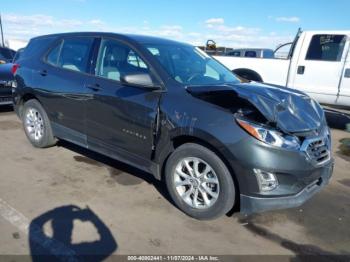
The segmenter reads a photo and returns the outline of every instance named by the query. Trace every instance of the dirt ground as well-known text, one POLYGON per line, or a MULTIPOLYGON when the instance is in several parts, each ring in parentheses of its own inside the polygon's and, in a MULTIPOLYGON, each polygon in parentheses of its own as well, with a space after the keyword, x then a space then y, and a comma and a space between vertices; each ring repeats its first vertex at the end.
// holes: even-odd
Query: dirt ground
POLYGON ((345 122, 350 122, 350 114, 328 111, 327 116, 332 127, 333 149, 336 164, 333 177, 329 185, 300 208, 269 212, 257 215, 245 216, 238 214, 223 217, 214 221, 197 221, 186 216, 171 204, 162 184, 141 171, 62 141, 55 147, 47 149, 35 149, 27 141, 20 122, 10 108, 1 108, 0 113, 0 254, 62 253, 102 253, 101 260, 112 254, 263 254, 277 255, 350 254, 350 153, 345 145, 350 139, 350 133, 343 131, 345 122))

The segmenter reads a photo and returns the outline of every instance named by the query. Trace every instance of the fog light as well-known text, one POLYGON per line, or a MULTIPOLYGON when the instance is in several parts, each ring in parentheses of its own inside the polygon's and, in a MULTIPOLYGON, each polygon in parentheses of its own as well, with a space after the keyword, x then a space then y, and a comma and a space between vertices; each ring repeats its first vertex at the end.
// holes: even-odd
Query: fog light
POLYGON ((258 169, 253 169, 258 181, 260 191, 263 192, 274 190, 278 185, 278 181, 276 177, 273 173, 268 172, 258 169))

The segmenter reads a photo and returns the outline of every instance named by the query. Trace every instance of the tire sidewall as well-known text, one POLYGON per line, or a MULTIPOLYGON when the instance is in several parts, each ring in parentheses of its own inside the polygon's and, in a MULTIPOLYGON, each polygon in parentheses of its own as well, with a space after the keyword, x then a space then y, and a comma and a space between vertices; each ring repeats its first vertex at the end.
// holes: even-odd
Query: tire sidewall
POLYGON ((33 99, 28 101, 24 104, 22 116, 22 121, 24 130, 27 137, 31 144, 36 147, 43 148, 49 146, 53 141, 52 133, 50 124, 49 120, 45 111, 41 105, 38 101, 33 99), (29 109, 31 109, 32 108, 36 110, 40 113, 40 114, 43 120, 44 129, 42 138, 39 140, 33 140, 28 133, 27 129, 25 125, 26 117, 26 115, 29 109))
POLYGON ((189 144, 186 144, 175 150, 166 163, 165 176, 167 187, 170 195, 177 207, 192 217, 205 220, 214 219, 227 213, 233 206, 235 202, 235 186, 231 175, 225 164, 223 162, 216 154, 205 147, 193 143, 189 144), (210 165, 215 172, 219 181, 220 189, 219 197, 213 205, 206 209, 196 209, 189 206, 181 197, 177 192, 174 183, 174 175, 175 169, 180 160, 187 157, 196 157, 201 159, 210 165))

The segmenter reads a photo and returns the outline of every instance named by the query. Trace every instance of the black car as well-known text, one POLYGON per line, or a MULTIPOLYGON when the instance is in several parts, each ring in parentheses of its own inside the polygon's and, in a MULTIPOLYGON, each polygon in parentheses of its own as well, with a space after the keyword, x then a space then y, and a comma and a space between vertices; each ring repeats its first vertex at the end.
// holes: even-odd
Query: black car
POLYGON ((225 67, 196 47, 174 41, 144 36, 103 33, 70 33, 44 36, 32 39, 19 58, 15 77, 18 86, 14 90, 15 110, 23 122, 25 132, 30 142, 36 147, 43 148, 55 145, 58 139, 66 140, 144 170, 164 181, 175 204, 188 215, 200 219, 213 219, 226 213, 234 207, 246 213, 299 206, 327 184, 332 173, 333 164, 330 135, 324 113, 319 104, 301 92, 283 87, 243 82, 225 67))
POLYGON ((8 64, 0 64, 0 106, 7 105, 12 105, 12 100, 13 102, 12 95, 12 88, 15 84, 14 80, 14 76, 12 72, 14 67, 14 65, 10 63, 6 63, 8 64))
POLYGON ((20 56, 25 49, 26 48, 20 48, 20 50, 19 48, 13 57, 12 63, 16 63, 17 60, 19 60, 20 56))
POLYGON ((14 62, 14 60, 16 52, 8 48, 0 47, 0 106, 7 105, 11 105, 12 103, 12 87, 15 82, 12 80, 14 80, 14 76, 12 72, 15 66, 10 62, 14 62))
POLYGON ((16 52, 13 50, 9 48, 5 47, 0 47, 0 64, 5 63, 7 63, 12 62, 13 58, 14 57, 16 52))

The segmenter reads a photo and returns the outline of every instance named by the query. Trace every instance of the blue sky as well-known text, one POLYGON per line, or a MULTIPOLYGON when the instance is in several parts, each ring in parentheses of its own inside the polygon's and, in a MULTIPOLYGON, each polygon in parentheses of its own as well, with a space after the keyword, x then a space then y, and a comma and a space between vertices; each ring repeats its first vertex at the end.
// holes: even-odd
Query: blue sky
POLYGON ((335 0, 331 1, 321 0, 296 0, 292 1, 262 0, 237 1, 233 0, 171 0, 131 0, 125 1, 113 0, 59 0, 55 1, 43 0, 30 1, 26 0, 1 0, 0 11, 3 18, 5 36, 9 39, 27 40, 33 36, 50 33, 73 31, 107 31, 155 35, 199 45, 204 43, 209 38, 214 39, 219 45, 235 47, 268 47, 272 48, 281 43, 291 40, 300 26, 305 30, 342 29, 350 29, 350 20, 349 16, 350 0, 335 0))

